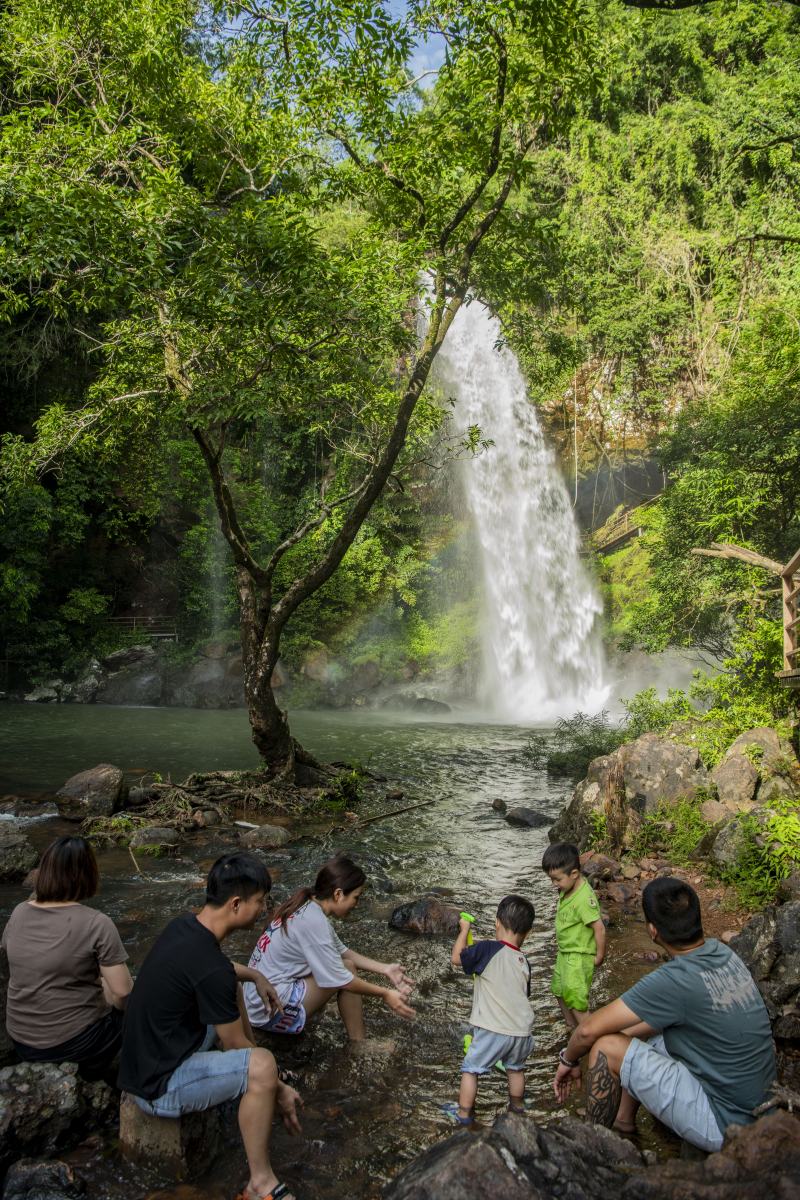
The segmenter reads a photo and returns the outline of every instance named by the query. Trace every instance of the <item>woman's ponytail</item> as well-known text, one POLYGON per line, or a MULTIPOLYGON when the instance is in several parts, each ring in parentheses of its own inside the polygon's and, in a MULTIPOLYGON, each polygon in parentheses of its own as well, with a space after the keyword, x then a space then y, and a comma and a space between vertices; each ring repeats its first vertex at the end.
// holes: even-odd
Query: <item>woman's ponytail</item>
POLYGON ((287 933, 287 920, 312 898, 319 900, 330 899, 339 888, 346 896, 365 884, 366 877, 362 869, 345 855, 337 855, 324 864, 318 873, 313 887, 304 887, 299 889, 287 900, 280 905, 273 915, 272 923, 281 922, 282 932, 287 933))

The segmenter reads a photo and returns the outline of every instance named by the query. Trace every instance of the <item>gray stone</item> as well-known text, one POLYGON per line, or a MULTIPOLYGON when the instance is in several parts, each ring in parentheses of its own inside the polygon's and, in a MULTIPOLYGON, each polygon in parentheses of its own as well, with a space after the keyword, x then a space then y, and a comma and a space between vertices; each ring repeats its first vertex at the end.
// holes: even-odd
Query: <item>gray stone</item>
POLYGON ((145 667, 132 667, 121 670, 101 680, 95 694, 95 699, 103 704, 136 706, 143 707, 157 706, 161 704, 164 687, 162 675, 154 665, 145 667))
POLYGON ((745 732, 737 737, 726 752, 725 758, 749 751, 764 766, 771 765, 784 757, 789 748, 788 743, 783 743, 774 729, 767 727, 758 727, 745 732))
POLYGON ((22 1063, 0 1069, 0 1174, 12 1162, 22 1157, 48 1155, 72 1141, 81 1140, 112 1117, 115 1110, 112 1090, 102 1082, 87 1083, 78 1076, 76 1064, 22 1063))
POLYGON ((58 702, 59 698, 59 688, 53 683, 49 683, 35 688, 24 696, 25 702, 38 703, 49 703, 58 702))
POLYGON ((72 1167, 64 1162, 25 1158, 14 1163, 8 1171, 2 1191, 2 1200, 73 1200, 84 1195, 86 1188, 85 1182, 75 1173, 72 1167))
POLYGON ((156 650, 150 643, 127 647, 113 652, 102 659, 102 665, 108 672, 115 672, 125 668, 146 663, 152 663, 156 657, 156 650))
POLYGON ((798 791, 789 780, 780 775, 770 775, 761 782, 757 794, 757 801, 759 806, 764 806, 787 799, 792 800, 798 799, 798 791))
POLYGON ((516 807, 508 810, 505 814, 505 818, 508 823, 517 826, 522 826, 530 828, 542 828, 550 823, 551 818, 532 809, 525 807, 516 807))
POLYGON ((600 780, 592 775, 602 772, 607 774, 608 765, 611 761, 611 756, 605 756, 590 763, 588 776, 576 786, 571 801, 562 812, 553 826, 549 829, 548 836, 551 842, 565 841, 573 843, 582 849, 589 844, 594 833, 593 814, 603 812, 603 793, 600 780))
POLYGON ((800 1174, 800 1121, 788 1112, 779 1112, 763 1117, 752 1125, 732 1129, 720 1153, 696 1156, 690 1161, 673 1158, 658 1164, 612 1131, 567 1117, 543 1127, 526 1116, 504 1115, 496 1119, 492 1128, 474 1132, 462 1131, 430 1148, 402 1170, 383 1192, 384 1200, 602 1200, 751 1200, 757 1186, 780 1200, 795 1198, 800 1174))
POLYGON ((746 834, 739 819, 735 818, 724 824, 717 834, 710 849, 710 857, 716 866, 721 868, 734 866, 746 844, 746 834))
POLYGON ((123 1093, 119 1111, 120 1150, 123 1157, 132 1161, 146 1164, 163 1176, 179 1181, 199 1177, 205 1174, 224 1147, 224 1124, 219 1108, 188 1114, 178 1118, 163 1118, 145 1114, 130 1095, 123 1093))
POLYGON ((443 904, 439 899, 433 896, 426 896, 403 904, 394 909, 388 923, 390 928, 420 935, 437 935, 442 934, 453 937, 459 932, 459 912, 455 907, 443 904))
POLYGON ((700 807, 700 813, 703 819, 712 825, 717 825, 730 819, 731 814, 728 808, 721 802, 712 798, 705 799, 700 807))
POLYGON ((20 830, 12 826, 11 828, 0 828, 0 882, 17 882, 23 880, 31 869, 36 866, 39 857, 37 852, 28 839, 20 830))
POLYGON ((507 810, 506 802, 501 798, 496 798, 491 801, 491 806, 494 811, 504 814, 507 810))
POLYGON ((174 828, 158 826, 148 826, 136 831, 132 836, 129 843, 132 849, 143 849, 160 850, 164 853, 175 852, 180 842, 180 836, 174 828))
POLYGON ((777 913, 775 907, 769 907, 757 914, 730 941, 731 948, 743 961, 757 982, 767 979, 781 952, 781 948, 777 933, 777 913))
POLYGON ((97 659, 91 659, 86 665, 83 673, 73 686, 72 697, 73 702, 89 704, 95 702, 102 677, 101 667, 97 659))
POLYGON ((186 667, 175 668, 169 672, 164 684, 163 704, 208 709, 241 707, 244 702, 244 685, 241 653, 234 653, 220 659, 202 659, 186 667))
POLYGON ((121 770, 110 764, 101 764, 71 777, 57 793, 56 800, 60 815, 70 820, 82 820, 88 817, 109 816, 123 808, 127 797, 127 787, 121 770))
POLYGON ((753 806, 757 787, 759 782, 759 772, 751 760, 743 754, 739 753, 732 754, 728 752, 723 760, 711 773, 711 780, 716 787, 720 802, 731 812, 747 811, 753 806))
POLYGON ((243 836, 242 841, 244 845, 252 848, 267 849, 277 848, 287 844, 291 839, 290 833, 282 827, 265 824, 249 831, 243 836))
POLYGON ((708 773, 695 748, 678 743, 648 732, 615 752, 622 764, 627 806, 642 814, 651 814, 661 803, 671 805, 692 797, 708 786, 708 773))

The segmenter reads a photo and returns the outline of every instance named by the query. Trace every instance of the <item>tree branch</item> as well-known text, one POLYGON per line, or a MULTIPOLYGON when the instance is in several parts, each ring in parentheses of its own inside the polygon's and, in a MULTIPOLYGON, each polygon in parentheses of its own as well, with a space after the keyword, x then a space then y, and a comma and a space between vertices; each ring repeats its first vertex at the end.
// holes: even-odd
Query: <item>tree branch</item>
POLYGON ((483 175, 471 193, 459 207, 451 219, 444 227, 439 239, 439 252, 444 254, 448 242, 453 233, 463 222, 478 201, 499 168, 502 130, 502 114, 505 101, 507 78, 507 48, 502 38, 494 34, 495 41, 498 46, 498 74, 495 99, 496 119, 492 135, 488 165, 483 175))
POLYGON ((792 244, 800 244, 800 236, 794 235, 775 234, 767 232, 741 235, 728 244, 727 248, 731 249, 736 245, 743 242, 748 242, 752 245, 756 240, 792 244))
POLYGON ((417 189, 393 173, 386 163, 378 159, 371 162, 365 162, 345 136, 332 130, 328 130, 328 135, 339 142, 352 161, 362 170, 374 169, 382 172, 390 184, 399 191, 410 196, 415 200, 419 207, 418 229, 424 229, 427 220, 425 198, 417 189))
POLYGON ((784 565, 746 548, 732 544, 712 542, 711 548, 693 548, 690 552, 694 555, 738 560, 763 569, 772 574, 782 576, 784 571, 784 565))

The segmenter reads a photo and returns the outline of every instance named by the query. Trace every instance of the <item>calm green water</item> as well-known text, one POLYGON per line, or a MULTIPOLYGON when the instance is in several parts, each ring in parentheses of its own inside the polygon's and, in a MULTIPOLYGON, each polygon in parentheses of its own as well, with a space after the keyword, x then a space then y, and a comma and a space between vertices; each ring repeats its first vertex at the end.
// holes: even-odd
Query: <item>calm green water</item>
MULTIPOLYGON (((305 1132, 300 1141, 276 1131, 274 1158, 278 1172, 306 1200, 374 1197, 404 1162, 451 1131, 438 1107, 457 1093, 461 1041, 470 1009, 471 985, 449 965, 450 945, 445 938, 418 938, 389 930, 386 921, 394 906, 433 887, 448 889, 454 903, 476 914, 479 935, 493 936, 493 916, 498 900, 510 890, 528 895, 537 907, 537 923, 526 948, 532 966, 537 1045, 528 1075, 528 1091, 537 1117, 556 1115, 550 1085, 563 1032, 548 988, 554 953, 552 888, 539 868, 547 831, 512 828, 489 807, 495 796, 555 816, 569 793, 569 785, 528 768, 522 753, 529 731, 516 727, 398 721, 385 715, 297 713, 292 728, 305 745, 323 759, 356 759, 389 777, 388 788, 403 788, 407 802, 432 799, 432 806, 373 824, 358 832, 312 830, 272 857, 276 900, 313 878, 319 864, 335 849, 346 849, 363 863, 372 883, 358 909, 340 930, 344 940, 363 953, 383 961, 402 960, 417 982, 415 1022, 398 1022, 379 1003, 366 1005, 370 1035, 396 1039, 397 1052, 371 1062, 351 1055, 336 1016, 327 1014, 314 1032, 273 1046, 281 1066, 296 1071, 306 1102, 305 1132)), ((51 792, 72 773, 105 760, 132 771, 157 770, 178 780, 193 770, 238 767, 255 761, 243 712, 21 705, 0 707, 0 791, 33 794, 51 792)), ((214 857, 236 843, 234 830, 215 830, 188 841, 177 862, 151 862, 139 876, 127 852, 116 850, 101 855, 103 890, 96 903, 114 918, 136 966, 168 918, 200 902, 202 876, 214 857)), ((214 1176, 195 1189, 161 1189, 139 1169, 120 1164, 113 1150, 100 1154, 91 1148, 76 1157, 89 1179, 89 1199, 115 1196, 226 1200, 244 1180, 244 1161, 232 1130, 229 1153, 214 1176)), ((643 970, 635 955, 643 947, 630 934, 611 945, 610 963, 596 981, 596 1002, 603 1002, 643 970)), ((505 1082, 499 1074, 481 1084, 478 1115, 489 1122, 504 1103, 505 1082)), ((30 836, 42 846, 63 826, 55 819, 30 824, 30 836)), ((246 960, 258 932, 239 935, 228 948, 233 956, 246 960)), ((0 890, 0 922, 24 893, 18 887, 0 890)))

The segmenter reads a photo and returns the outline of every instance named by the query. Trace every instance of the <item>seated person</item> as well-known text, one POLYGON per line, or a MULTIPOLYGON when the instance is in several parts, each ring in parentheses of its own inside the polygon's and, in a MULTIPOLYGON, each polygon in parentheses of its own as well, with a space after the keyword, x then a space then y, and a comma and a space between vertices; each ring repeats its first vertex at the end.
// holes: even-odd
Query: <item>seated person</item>
POLYGON ((221 943, 232 931, 252 928, 260 916, 272 882, 265 867, 254 854, 234 853, 220 857, 209 872, 205 903, 198 914, 186 913, 169 922, 146 957, 136 979, 126 1014, 118 1086, 132 1094, 141 1110, 152 1115, 177 1118, 183 1113, 202 1110, 241 1096, 238 1118, 250 1175, 242 1200, 293 1200, 285 1184, 279 1184, 268 1157, 271 1128, 276 1105, 289 1132, 299 1132, 298 1093, 279 1080, 274 1058, 269 1051, 255 1047, 243 1010, 238 980, 256 980, 266 1003, 275 993, 256 972, 233 962, 222 953, 221 943))
POLYGON ((10 977, 7 1002, 6 1025, 18 1057, 25 1062, 76 1062, 83 1077, 94 1080, 105 1075, 119 1052, 122 1038, 122 1012, 133 984, 126 963, 128 957, 113 922, 103 913, 80 902, 97 894, 100 875, 92 848, 82 837, 60 837, 45 850, 37 872, 34 897, 15 907, 2 934, 2 945, 8 956, 10 977))
POLYGON ((408 1019, 415 1015, 407 1000, 414 985, 399 963, 379 963, 345 947, 333 929, 329 917, 343 919, 356 907, 365 883, 364 871, 348 858, 340 855, 328 861, 319 871, 313 887, 301 888, 277 909, 271 923, 259 939, 250 960, 250 966, 272 982, 284 1010, 277 1014, 267 1011, 255 986, 247 983, 243 989, 248 1014, 254 1027, 280 1033, 299 1033, 304 1029, 307 1018, 320 1010, 336 995, 339 1013, 350 1041, 363 1041, 365 1037, 362 996, 377 996, 397 1015, 408 1019), (384 975, 393 987, 381 987, 364 981, 355 973, 359 969, 384 975))
POLYGON ((579 1059, 589 1053, 587 1116, 591 1121, 627 1132, 635 1131, 635 1117, 640 1103, 687 1142, 706 1151, 719 1150, 728 1126, 752 1123, 754 1109, 765 1101, 777 1074, 769 1017, 760 994, 746 966, 730 948, 715 939, 704 938, 699 900, 691 886, 672 876, 652 880, 643 890, 642 905, 650 937, 668 953, 669 961, 642 978, 621 997, 590 1015, 577 1027, 561 1054, 553 1088, 562 1104, 580 1074, 579 1059))

